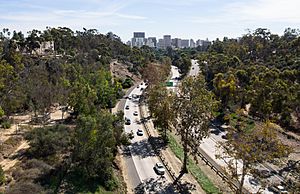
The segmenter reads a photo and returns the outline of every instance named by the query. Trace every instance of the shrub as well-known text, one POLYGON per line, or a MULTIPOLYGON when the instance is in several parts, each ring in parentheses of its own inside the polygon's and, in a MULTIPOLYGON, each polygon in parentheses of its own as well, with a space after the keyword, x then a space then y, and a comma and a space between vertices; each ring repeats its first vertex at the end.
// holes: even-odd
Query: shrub
POLYGON ((5 175, 3 170, 1 166, 0 167, 0 185, 4 184, 5 182, 5 175))
POLYGON ((2 123, 2 127, 5 129, 7 129, 11 127, 11 125, 10 121, 6 120, 8 121, 3 121, 2 123))

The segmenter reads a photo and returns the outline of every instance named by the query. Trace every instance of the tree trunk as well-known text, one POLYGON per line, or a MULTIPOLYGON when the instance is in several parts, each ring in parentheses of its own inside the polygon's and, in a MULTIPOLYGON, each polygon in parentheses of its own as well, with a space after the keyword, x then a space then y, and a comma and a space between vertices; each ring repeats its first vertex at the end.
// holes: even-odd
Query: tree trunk
POLYGON ((246 173, 246 169, 245 165, 243 165, 242 170, 242 175, 238 190, 237 189, 237 194, 243 194, 243 189, 244 181, 246 173))
MULTIPOLYGON (((182 171, 184 173, 188 173, 187 167, 188 157, 187 148, 184 148, 184 158, 183 162, 182 171)), ((186 143, 185 142, 185 147, 187 147, 186 143)))

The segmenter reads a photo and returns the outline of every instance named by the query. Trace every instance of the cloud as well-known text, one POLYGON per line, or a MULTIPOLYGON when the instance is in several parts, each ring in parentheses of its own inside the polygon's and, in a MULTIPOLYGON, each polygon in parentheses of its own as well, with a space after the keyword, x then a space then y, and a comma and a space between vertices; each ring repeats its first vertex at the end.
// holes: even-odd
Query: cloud
POLYGON ((244 2, 240 2, 229 4, 226 8, 228 15, 230 12, 234 16, 238 17, 240 20, 259 21, 279 22, 298 23, 300 22, 300 11, 299 13, 300 1, 298 0, 255 0, 257 1, 244 2))
MULTIPOLYGON (((60 26, 65 26, 74 29, 81 29, 82 27, 91 28, 105 27, 120 26, 127 22, 130 22, 136 20, 146 20, 147 18, 143 16, 124 13, 123 9, 135 0, 123 1, 109 0, 87 0, 88 2, 81 0, 75 0, 73 1, 79 4, 71 9, 68 9, 69 6, 61 6, 61 10, 52 4, 50 5, 41 3, 34 0, 25 0, 20 2, 24 8, 20 9, 20 4, 14 1, 10 2, 10 8, 0 15, 0 27, 7 27, 11 29, 26 31, 33 29, 43 29, 47 26, 55 27, 60 26), (88 7, 82 6, 80 3, 84 4, 86 3, 90 3, 88 7), (35 2, 38 2, 33 6, 31 4, 35 2)), ((61 5, 66 5, 70 0, 64 0, 61 5)), ((4 9, 4 7, 0 5, 0 9, 4 9)), ((51 0, 56 4, 56 0, 51 0)))
POLYGON ((252 1, 238 1, 226 4, 222 7, 216 8, 218 13, 205 16, 195 17, 191 17, 187 20, 192 23, 200 23, 204 24, 208 23, 212 24, 223 23, 237 23, 241 24, 242 22, 251 23, 263 23, 274 22, 272 23, 280 22, 288 24, 289 23, 300 24, 300 12, 297 10, 300 6, 300 0, 254 0, 252 1))

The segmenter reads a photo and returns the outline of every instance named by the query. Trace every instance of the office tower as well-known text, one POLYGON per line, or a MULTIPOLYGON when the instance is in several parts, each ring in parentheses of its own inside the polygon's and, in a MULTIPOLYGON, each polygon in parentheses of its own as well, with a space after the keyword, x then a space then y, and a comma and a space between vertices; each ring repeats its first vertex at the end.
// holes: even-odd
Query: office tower
POLYGON ((163 38, 164 42, 164 46, 165 50, 167 47, 171 47, 171 43, 172 43, 171 39, 171 35, 164 35, 163 38))
POLYGON ((195 48, 196 46, 196 45, 193 39, 190 39, 190 46, 189 44, 190 48, 195 48))
POLYGON ((135 32, 134 31, 132 40, 131 44, 132 42, 132 47, 134 47, 135 46, 140 48, 141 47, 144 45, 145 45, 145 32, 135 32))
POLYGON ((181 42, 181 47, 179 48, 188 48, 189 46, 189 40, 187 39, 182 39, 181 42))
POLYGON ((156 48, 157 46, 157 42, 156 37, 148 37, 147 42, 146 40, 146 45, 152 48, 156 48))

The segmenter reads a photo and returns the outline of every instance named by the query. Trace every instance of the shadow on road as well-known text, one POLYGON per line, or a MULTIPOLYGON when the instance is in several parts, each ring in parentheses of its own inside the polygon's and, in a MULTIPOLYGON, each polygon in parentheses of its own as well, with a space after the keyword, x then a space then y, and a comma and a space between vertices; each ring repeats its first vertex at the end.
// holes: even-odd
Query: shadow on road
POLYGON ((145 139, 138 142, 136 142, 130 145, 131 147, 131 152, 132 156, 139 156, 143 158, 155 156, 157 156, 158 152, 164 149, 166 149, 166 145, 160 137, 149 137, 149 139, 145 139), (151 144, 155 145, 156 151, 153 150, 151 146, 151 144), (152 143, 150 144, 150 141, 152 143))
POLYGON ((135 194, 154 193, 165 193, 170 194, 177 193, 174 188, 173 184, 167 182, 164 176, 160 176, 162 177, 152 178, 150 178, 143 181, 143 183, 140 183, 134 190, 135 194))

